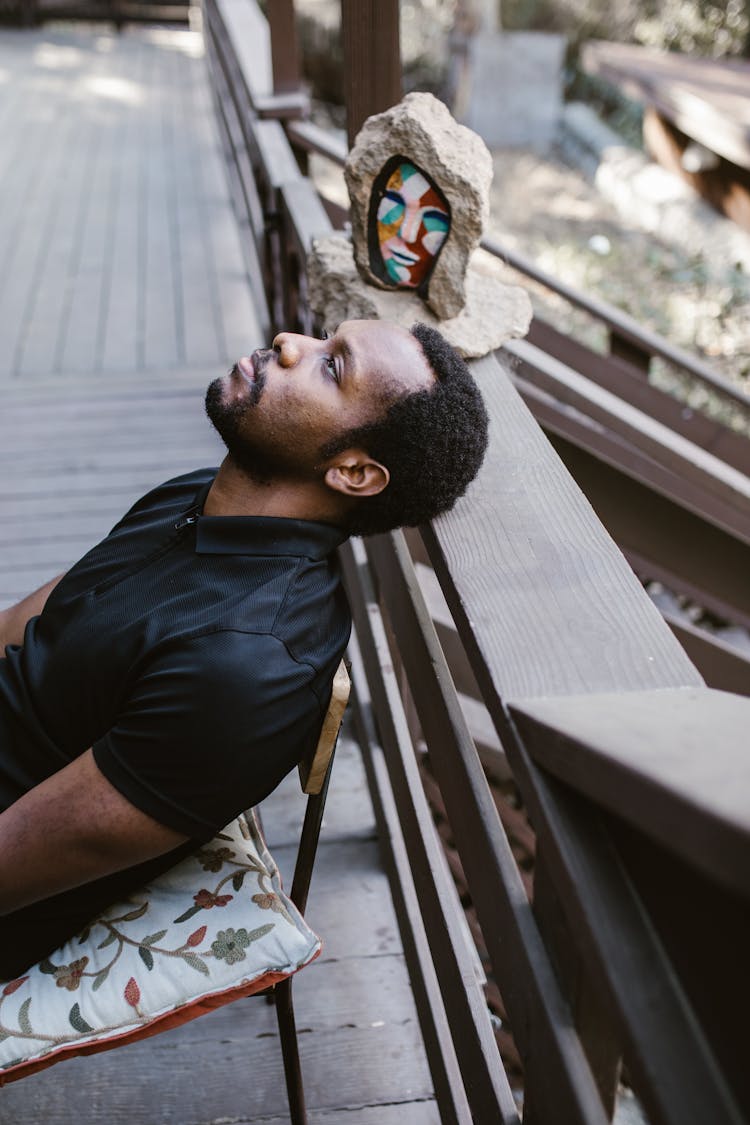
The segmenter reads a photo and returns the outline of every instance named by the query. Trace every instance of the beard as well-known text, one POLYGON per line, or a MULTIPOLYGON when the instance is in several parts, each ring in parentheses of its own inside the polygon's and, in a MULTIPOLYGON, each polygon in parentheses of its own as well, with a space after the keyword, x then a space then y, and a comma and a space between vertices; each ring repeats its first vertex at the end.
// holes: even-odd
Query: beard
MULTIPOLYGON (((248 383, 243 398, 226 400, 226 378, 218 378, 209 385, 205 399, 206 414, 227 448, 230 459, 239 470, 256 485, 268 486, 283 479, 295 479, 315 471, 300 453, 299 442, 287 432, 283 412, 271 420, 268 410, 262 412, 256 425, 252 416, 262 397, 266 381, 266 363, 261 352, 255 366, 256 380, 248 383)), ((237 365, 230 370, 229 375, 238 378, 237 365)))
MULTIPOLYGON (((256 370, 256 380, 248 385, 246 396, 241 401, 224 401, 224 377, 217 378, 208 387, 205 398, 205 408, 207 416, 224 443, 230 456, 237 466, 256 483, 268 484, 273 476, 272 460, 254 445, 251 437, 252 425, 248 420, 261 397, 265 383, 265 367, 259 364, 256 370)), ((237 364, 229 372, 230 376, 238 377, 237 364)))

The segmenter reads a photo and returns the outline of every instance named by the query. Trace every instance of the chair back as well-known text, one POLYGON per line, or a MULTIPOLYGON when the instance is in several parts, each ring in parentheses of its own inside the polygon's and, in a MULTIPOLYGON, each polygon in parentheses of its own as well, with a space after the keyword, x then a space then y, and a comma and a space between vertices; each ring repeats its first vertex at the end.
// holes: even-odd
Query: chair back
POLYGON ((301 786, 304 793, 315 796, 321 792, 332 758, 350 692, 350 679, 343 659, 339 665, 334 678, 330 702, 323 722, 319 739, 315 750, 300 762, 298 766, 301 786))
POLYGON ((328 709, 322 725, 320 737, 314 752, 299 763, 299 772, 302 789, 308 796, 307 804, 295 867, 290 899, 304 915, 323 815, 334 752, 350 691, 350 677, 342 659, 335 675, 328 709))

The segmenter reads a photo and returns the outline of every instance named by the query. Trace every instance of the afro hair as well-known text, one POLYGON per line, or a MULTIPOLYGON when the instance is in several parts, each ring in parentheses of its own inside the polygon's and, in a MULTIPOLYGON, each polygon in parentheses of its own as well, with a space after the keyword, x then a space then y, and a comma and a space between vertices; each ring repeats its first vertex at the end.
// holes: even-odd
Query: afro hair
POLYGON ((436 379, 434 387, 409 394, 393 402, 379 421, 349 431, 324 449, 325 456, 332 456, 350 446, 360 446, 389 469, 390 482, 379 495, 360 500, 346 516, 349 534, 364 536, 380 533, 402 526, 419 526, 451 508, 477 474, 482 463, 488 442, 488 416, 480 393, 466 363, 436 329, 417 323, 410 331, 419 343, 436 379))

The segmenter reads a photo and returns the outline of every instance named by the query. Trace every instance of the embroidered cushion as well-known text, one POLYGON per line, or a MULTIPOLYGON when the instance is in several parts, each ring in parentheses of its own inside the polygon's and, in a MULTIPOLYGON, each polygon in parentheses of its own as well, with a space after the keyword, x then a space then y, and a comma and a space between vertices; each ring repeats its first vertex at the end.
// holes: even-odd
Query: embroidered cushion
POLYGON ((319 955, 321 943, 282 890, 278 870, 267 848, 254 812, 240 816, 211 842, 126 901, 117 902, 78 935, 18 979, 0 985, 0 1085, 46 1067, 59 1059, 103 1050, 171 1028, 234 999, 257 992, 289 976, 319 955))

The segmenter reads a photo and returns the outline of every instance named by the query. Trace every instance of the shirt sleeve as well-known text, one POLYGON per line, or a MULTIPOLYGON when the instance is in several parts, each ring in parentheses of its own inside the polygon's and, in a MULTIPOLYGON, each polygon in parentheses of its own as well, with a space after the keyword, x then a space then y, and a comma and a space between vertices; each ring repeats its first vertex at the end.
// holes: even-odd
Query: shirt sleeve
POLYGON ((262 801, 299 760, 318 737, 323 714, 318 695, 312 688, 314 669, 293 660, 283 643, 272 635, 225 631, 184 641, 154 655, 136 681, 114 727, 93 746, 94 759, 102 773, 133 805, 168 827, 200 839, 208 839, 242 811, 262 801))

